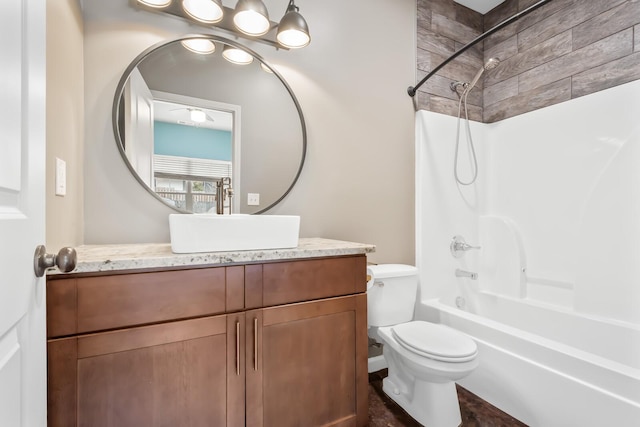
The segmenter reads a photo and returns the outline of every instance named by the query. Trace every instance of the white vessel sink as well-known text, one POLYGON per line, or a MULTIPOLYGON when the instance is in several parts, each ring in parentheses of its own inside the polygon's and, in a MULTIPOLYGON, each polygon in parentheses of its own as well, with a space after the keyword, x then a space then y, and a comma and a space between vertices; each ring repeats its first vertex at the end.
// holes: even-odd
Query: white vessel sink
POLYGON ((169 219, 171 246, 173 253, 186 253, 268 249, 293 248, 298 246, 300 217, 288 215, 253 215, 239 214, 227 215, 205 214, 170 214, 169 219))

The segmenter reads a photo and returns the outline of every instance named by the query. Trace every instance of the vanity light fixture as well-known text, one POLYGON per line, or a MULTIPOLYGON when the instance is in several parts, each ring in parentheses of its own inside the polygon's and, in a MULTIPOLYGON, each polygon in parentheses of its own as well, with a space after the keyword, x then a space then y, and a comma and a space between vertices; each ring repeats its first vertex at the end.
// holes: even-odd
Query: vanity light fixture
POLYGON ((182 0, 182 6, 184 10, 191 18, 204 23, 216 23, 222 20, 224 13, 222 4, 220 0, 182 0))
POLYGON ((253 62, 253 56, 247 52, 243 50, 230 45, 225 45, 222 54, 225 59, 234 64, 243 65, 247 65, 253 62))
POLYGON ((290 0, 285 14, 279 23, 276 38, 280 44, 288 48, 301 48, 307 46, 310 42, 310 35, 308 25, 305 19, 299 12, 299 8, 294 4, 294 0, 290 0))
POLYGON ((265 34, 270 30, 271 26, 267 9, 262 0, 239 0, 235 8, 235 13, 233 19, 235 27, 241 32, 250 36, 260 36, 265 34))
POLYGON ((181 43, 186 49, 194 53, 201 54, 211 54, 215 52, 216 48, 215 44, 211 40, 199 38, 191 39, 182 40, 181 43))
POLYGON ((170 5, 172 0, 138 0, 140 4, 154 8, 162 8, 166 7, 170 5))
POLYGON ((308 24, 295 4, 294 0, 289 0, 285 13, 279 23, 269 20, 269 14, 263 0, 238 0, 234 9, 223 5, 221 0, 130 0, 131 5, 140 9, 152 12, 172 15, 195 24, 210 28, 214 26, 235 36, 270 45, 278 49, 293 49, 305 47, 310 43, 310 34, 308 24))

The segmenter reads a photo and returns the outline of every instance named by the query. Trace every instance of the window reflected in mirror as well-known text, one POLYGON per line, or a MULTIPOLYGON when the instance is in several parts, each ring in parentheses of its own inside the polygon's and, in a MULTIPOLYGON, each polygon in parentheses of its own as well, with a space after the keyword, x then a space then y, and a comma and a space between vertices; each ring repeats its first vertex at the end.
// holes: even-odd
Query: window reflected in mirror
MULTIPOLYGON (((155 183, 155 191, 166 203, 172 205, 176 208, 196 213, 215 213, 216 207, 216 182, 219 180, 198 180, 182 179, 175 177, 160 177, 156 174, 155 183)), ((224 203, 225 210, 229 208, 229 202, 227 198, 224 203)))

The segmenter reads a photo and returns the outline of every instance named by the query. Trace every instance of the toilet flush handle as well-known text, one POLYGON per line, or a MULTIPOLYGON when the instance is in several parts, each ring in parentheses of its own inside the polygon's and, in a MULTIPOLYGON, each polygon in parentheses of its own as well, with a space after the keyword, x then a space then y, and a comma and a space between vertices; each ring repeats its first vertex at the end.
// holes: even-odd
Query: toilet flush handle
POLYGON ((373 275, 369 274, 368 273, 366 277, 367 281, 367 290, 371 289, 374 286, 380 287, 384 287, 384 283, 382 281, 376 280, 374 279, 373 275))

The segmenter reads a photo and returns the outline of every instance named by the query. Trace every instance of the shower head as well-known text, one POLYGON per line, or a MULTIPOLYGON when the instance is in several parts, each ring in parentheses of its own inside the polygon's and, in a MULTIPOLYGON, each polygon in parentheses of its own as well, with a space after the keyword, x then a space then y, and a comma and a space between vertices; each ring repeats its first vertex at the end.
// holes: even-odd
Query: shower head
POLYGON ((470 92, 472 88, 476 85, 479 79, 485 70, 491 70, 495 68, 499 65, 500 61, 498 58, 490 58, 480 69, 477 73, 473 79, 469 84, 466 89, 467 92, 470 92))
POLYGON ((497 67, 500 63, 500 59, 498 58, 490 58, 485 64, 483 68, 488 71, 489 70, 491 70, 497 67))

